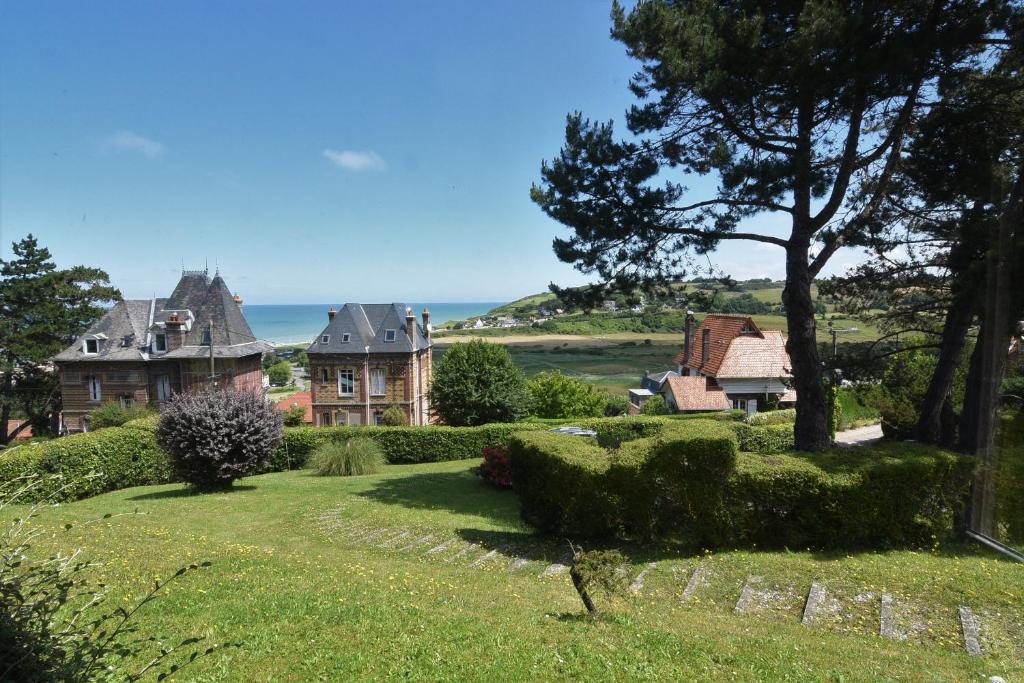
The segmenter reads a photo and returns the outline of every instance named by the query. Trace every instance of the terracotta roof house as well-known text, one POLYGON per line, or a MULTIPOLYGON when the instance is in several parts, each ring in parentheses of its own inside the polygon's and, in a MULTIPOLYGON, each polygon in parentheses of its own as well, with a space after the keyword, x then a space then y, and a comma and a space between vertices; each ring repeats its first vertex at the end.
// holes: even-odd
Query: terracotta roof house
POLYGON ((698 328, 692 312, 686 315, 683 350, 674 357, 678 372, 666 376, 659 391, 672 409, 678 412, 694 412, 732 409, 742 409, 752 414, 767 401, 773 399, 784 405, 796 402, 795 392, 786 384, 791 375, 789 356, 785 349, 786 337, 780 331, 761 330, 749 316, 730 314, 708 314, 698 328))
POLYGON ((365 304, 347 303, 339 309, 328 309, 328 324, 308 348, 311 379, 311 401, 314 425, 345 425, 378 424, 387 406, 396 405, 404 409, 409 425, 426 425, 431 421, 428 394, 432 373, 432 342, 429 310, 422 311, 422 326, 417 320, 411 309, 400 303, 382 304, 365 304))
POLYGON ((291 395, 275 403, 274 408, 279 411, 285 413, 289 412, 294 406, 302 407, 304 410, 303 422, 309 424, 313 424, 313 413, 311 392, 307 391, 302 391, 291 395))
POLYGON ((270 344, 256 339, 243 315, 241 297, 233 296, 219 272, 211 279, 206 271, 184 271, 170 297, 120 301, 72 344, 53 358, 60 375, 63 404, 60 416, 60 432, 88 431, 88 413, 105 401, 117 401, 125 405, 165 402, 175 392, 194 392, 212 386, 262 392, 261 355, 272 348, 270 344))

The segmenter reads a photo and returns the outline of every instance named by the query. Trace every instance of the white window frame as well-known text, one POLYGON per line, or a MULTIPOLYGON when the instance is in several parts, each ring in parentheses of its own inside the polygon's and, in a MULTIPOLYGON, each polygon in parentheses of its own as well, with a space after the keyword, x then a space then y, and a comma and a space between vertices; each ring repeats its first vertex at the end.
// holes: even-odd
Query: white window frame
POLYGON ((97 355, 99 351, 100 340, 96 338, 90 339, 83 339, 83 353, 86 355, 97 355), (89 348, 90 344, 92 344, 95 350, 90 351, 89 348))
POLYGON ((128 409, 133 407, 135 402, 133 396, 127 395, 121 395, 118 400, 120 405, 122 409, 128 409))
POLYGON ((169 377, 168 375, 159 375, 156 379, 156 392, 158 401, 166 401, 171 399, 171 387, 169 377))
POLYGON ((349 343, 350 339, 350 333, 344 333, 342 336, 341 343, 349 343))
POLYGON ((86 378, 86 383, 88 388, 89 398, 89 402, 98 402, 102 400, 102 381, 98 375, 88 375, 86 378))
POLYGON ((395 342, 396 338, 396 330, 392 329, 385 330, 384 343, 391 343, 395 342))
POLYGON ((324 345, 329 344, 330 339, 330 335, 322 335, 320 340, 320 344, 324 345))
POLYGON ((353 370, 348 369, 346 370, 339 370, 337 374, 337 391, 339 397, 350 397, 355 395, 354 387, 355 385, 355 374, 353 370), (350 383, 351 391, 343 392, 342 387, 342 381, 346 376, 350 383))
POLYGON ((386 395, 386 388, 387 372, 386 368, 370 368, 370 396, 382 396, 386 395))
POLYGON ((153 353, 165 353, 167 350, 167 337, 165 333, 158 333, 154 335, 153 348, 153 353))
POLYGON ((732 399, 732 408, 738 410, 742 410, 747 411, 747 399, 732 399))

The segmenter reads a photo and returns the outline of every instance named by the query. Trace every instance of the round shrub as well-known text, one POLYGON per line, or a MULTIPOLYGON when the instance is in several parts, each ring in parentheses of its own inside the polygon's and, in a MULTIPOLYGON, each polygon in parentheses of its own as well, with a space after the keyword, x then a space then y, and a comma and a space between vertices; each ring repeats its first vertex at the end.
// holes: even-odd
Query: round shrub
POLYGON ((556 370, 537 374, 527 382, 527 388, 531 402, 531 414, 541 418, 563 418, 596 417, 603 415, 606 399, 590 385, 577 378, 567 376, 556 370))
POLYGON ((282 360, 271 366, 267 372, 269 380, 271 385, 278 387, 287 385, 291 379, 292 372, 290 364, 286 361, 282 360))
POLYGON ((252 473, 268 465, 275 448, 282 437, 282 417, 262 396, 252 393, 227 390, 194 394, 178 393, 165 405, 157 432, 159 444, 170 457, 177 477, 201 490, 230 487, 234 480, 252 473))
POLYGON ((507 447, 500 445, 487 445, 483 450, 484 461, 478 469, 477 472, 483 479, 487 483, 498 488, 507 489, 512 488, 511 472, 507 447))
POLYGON ((314 452, 310 460, 311 467, 321 476, 352 476, 378 473, 386 461, 383 450, 371 439, 363 437, 355 437, 342 442, 329 442, 322 445, 314 452))
POLYGON ((629 409, 629 401, 627 397, 619 394, 609 394, 606 399, 603 411, 605 417, 614 417, 626 415, 629 409))
POLYGON ((641 414, 646 415, 666 415, 673 412, 666 402, 663 396, 659 394, 655 394, 648 399, 643 405, 641 409, 641 414))
POLYGON ((392 405, 384 410, 381 421, 381 425, 386 426, 408 426, 408 421, 406 413, 400 406, 392 405))
POLYGON ((488 343, 479 338, 466 343, 455 343, 448 349, 436 364, 430 391, 430 401, 433 408, 446 424, 453 426, 474 426, 494 422, 514 422, 528 415, 529 397, 523 372, 513 361, 505 346, 488 343))

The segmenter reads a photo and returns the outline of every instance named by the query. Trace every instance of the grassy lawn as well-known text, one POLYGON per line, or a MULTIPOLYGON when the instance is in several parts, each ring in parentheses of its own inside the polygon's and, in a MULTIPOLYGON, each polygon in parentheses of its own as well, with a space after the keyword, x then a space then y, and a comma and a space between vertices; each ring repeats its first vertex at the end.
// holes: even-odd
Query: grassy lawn
POLYGON ((515 495, 486 488, 469 472, 475 461, 389 467, 380 475, 344 479, 315 477, 301 471, 247 478, 230 493, 193 496, 176 485, 131 489, 47 510, 36 524, 47 531, 34 550, 81 548, 101 565, 102 577, 114 586, 113 601, 142 591, 156 575, 165 577, 188 561, 213 560, 211 569, 188 575, 140 616, 141 631, 175 638, 195 634, 241 642, 243 646, 202 660, 181 677, 190 680, 348 680, 363 679, 462 680, 814 680, 847 681, 904 680, 951 681, 984 680, 991 674, 1018 681, 1024 674, 1024 568, 972 547, 857 554, 740 551, 693 555, 662 548, 626 548, 631 576, 654 561, 639 594, 617 614, 596 622, 584 617, 568 576, 539 577, 544 568, 564 556, 563 541, 538 538, 519 520, 515 495), (960 644, 956 609, 966 603, 982 616, 985 655, 969 658, 960 644), (802 600, 813 580, 828 587, 830 606, 815 626, 801 625, 802 600), (877 636, 879 593, 894 595, 898 629, 909 634, 904 643, 877 636), (734 606, 748 575, 765 577, 748 614, 734 614, 734 606), (703 564, 708 578, 684 605, 679 601, 689 574, 703 564), (135 511, 139 512, 63 531, 62 524, 135 511), (506 559, 470 566, 490 549, 500 549, 506 559), (508 572, 511 556, 528 560, 508 572), (427 550, 449 541, 447 548, 430 555, 427 550), (467 541, 480 544, 461 557, 467 541))

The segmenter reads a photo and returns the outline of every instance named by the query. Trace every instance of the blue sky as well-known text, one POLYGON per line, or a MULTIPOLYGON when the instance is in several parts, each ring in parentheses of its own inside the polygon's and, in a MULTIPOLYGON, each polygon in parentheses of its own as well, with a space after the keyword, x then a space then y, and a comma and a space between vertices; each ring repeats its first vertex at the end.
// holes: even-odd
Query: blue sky
MULTIPOLYGON (((496 3, 444 2, 289 3, 4 3, 0 15, 0 253, 7 258, 11 242, 32 231, 63 266, 79 263, 103 267, 128 298, 167 294, 182 268, 218 264, 230 285, 250 303, 295 303, 328 301, 503 301, 545 289, 549 281, 574 285, 586 279, 553 257, 551 239, 566 232, 528 199, 542 159, 554 156, 562 145, 565 114, 578 108, 591 118, 620 120, 631 99, 625 85, 637 66, 608 35, 610 3, 572 0, 496 3)), ((776 246, 738 243, 725 247, 715 260, 735 277, 782 276, 784 255, 776 246)))

